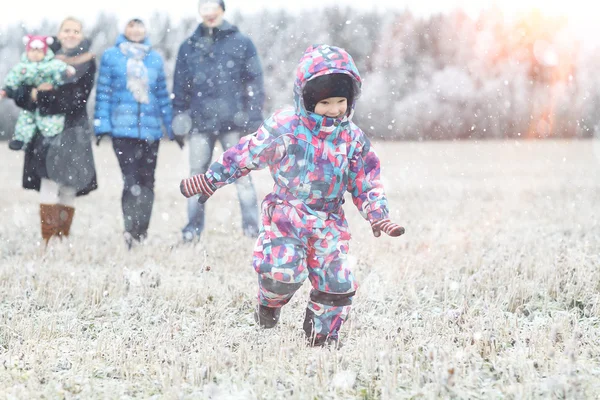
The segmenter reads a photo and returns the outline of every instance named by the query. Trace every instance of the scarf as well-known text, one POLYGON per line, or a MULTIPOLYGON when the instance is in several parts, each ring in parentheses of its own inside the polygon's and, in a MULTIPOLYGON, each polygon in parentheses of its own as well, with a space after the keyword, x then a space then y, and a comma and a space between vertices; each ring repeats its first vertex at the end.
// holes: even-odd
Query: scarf
POLYGON ((74 67, 76 71, 74 75, 66 78, 65 83, 75 83, 89 70, 95 56, 90 52, 91 42, 89 39, 83 39, 79 45, 73 49, 67 50, 61 47, 55 51, 57 58, 62 60, 73 67, 74 67))
POLYGON ((148 71, 143 61, 150 50, 150 46, 139 43, 129 42, 127 41, 120 44, 119 48, 123 54, 127 57, 127 88, 133 95, 137 102, 147 104, 149 103, 149 92, 148 71))

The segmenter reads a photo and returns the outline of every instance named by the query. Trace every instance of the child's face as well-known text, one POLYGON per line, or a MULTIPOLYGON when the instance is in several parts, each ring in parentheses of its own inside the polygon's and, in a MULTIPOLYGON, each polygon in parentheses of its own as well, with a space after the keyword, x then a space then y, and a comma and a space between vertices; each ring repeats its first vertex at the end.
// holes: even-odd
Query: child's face
POLYGON ((34 48, 27 50, 27 57, 29 61, 34 62, 38 62, 43 60, 45 56, 45 55, 42 49, 32 49, 34 48))
POLYGON ((317 103, 315 107, 315 113, 321 115, 333 118, 337 118, 341 117, 346 113, 348 105, 346 97, 331 97, 322 100, 317 103))

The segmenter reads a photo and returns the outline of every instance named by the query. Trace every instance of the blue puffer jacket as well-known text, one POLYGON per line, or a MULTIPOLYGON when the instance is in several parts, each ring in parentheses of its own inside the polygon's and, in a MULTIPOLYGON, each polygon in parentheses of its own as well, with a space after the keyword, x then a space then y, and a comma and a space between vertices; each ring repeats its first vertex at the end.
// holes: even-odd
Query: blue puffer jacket
POLYGON ((225 21, 220 27, 214 28, 212 36, 201 23, 192 35, 180 46, 175 69, 173 91, 174 95, 173 106, 176 114, 189 110, 192 118, 192 131, 203 133, 222 133, 234 129, 248 134, 256 131, 263 121, 262 110, 265 99, 262 68, 254 45, 248 37, 239 32, 238 28, 225 21))
MULTIPOLYGON (((120 44, 127 41, 124 35, 120 35, 117 40, 115 46, 106 50, 102 56, 97 83, 94 126, 96 135, 108 133, 117 138, 133 138, 147 140, 159 140, 163 135, 162 123, 166 129, 169 138, 173 139, 172 126, 172 109, 170 97, 167 88, 162 57, 155 51, 150 49, 142 61, 148 70, 149 100, 147 104, 138 102, 127 87, 127 63, 128 59, 119 48, 120 44)), ((150 46, 147 38, 143 44, 150 46)))

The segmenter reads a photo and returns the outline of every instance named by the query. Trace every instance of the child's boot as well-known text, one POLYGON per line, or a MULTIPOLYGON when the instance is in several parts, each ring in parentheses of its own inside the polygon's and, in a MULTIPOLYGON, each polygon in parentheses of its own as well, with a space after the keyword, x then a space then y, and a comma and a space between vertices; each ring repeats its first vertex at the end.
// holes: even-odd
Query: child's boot
POLYGON ((351 307, 353 292, 340 294, 328 293, 312 290, 310 296, 310 300, 306 310, 305 320, 303 326, 309 345, 314 346, 334 345, 337 349, 342 346, 339 340, 339 331, 343 324, 348 318, 351 307))
POLYGON ((254 314, 255 321, 263 328, 268 329, 275 327, 279 320, 280 316, 281 308, 275 308, 259 305, 254 314))
POLYGON ((9 142, 9 149, 14 150, 21 150, 24 146, 24 141, 14 139, 9 142))
POLYGON ((297 290, 301 287, 302 283, 289 283, 277 281, 260 273, 258 279, 259 283, 258 300, 259 304, 254 315, 256 321, 262 328, 273 328, 277 323, 280 317, 281 307, 287 304, 297 290))

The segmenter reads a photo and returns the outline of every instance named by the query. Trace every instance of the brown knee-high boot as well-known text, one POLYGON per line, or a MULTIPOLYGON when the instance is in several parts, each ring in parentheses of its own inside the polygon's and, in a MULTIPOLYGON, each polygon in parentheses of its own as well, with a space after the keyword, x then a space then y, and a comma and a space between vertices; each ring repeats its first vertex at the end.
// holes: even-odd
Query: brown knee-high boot
POLYGON ((40 212, 41 230, 42 238, 47 244, 51 237, 58 234, 59 228, 59 206, 56 204, 40 204, 40 212))
POLYGON ((59 212, 58 210, 59 220, 58 231, 57 233, 59 237, 68 237, 70 232, 70 228, 73 220, 75 209, 74 207, 67 206, 59 204, 59 212))

